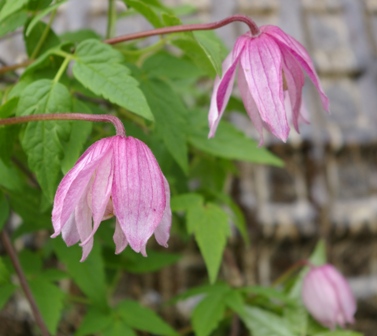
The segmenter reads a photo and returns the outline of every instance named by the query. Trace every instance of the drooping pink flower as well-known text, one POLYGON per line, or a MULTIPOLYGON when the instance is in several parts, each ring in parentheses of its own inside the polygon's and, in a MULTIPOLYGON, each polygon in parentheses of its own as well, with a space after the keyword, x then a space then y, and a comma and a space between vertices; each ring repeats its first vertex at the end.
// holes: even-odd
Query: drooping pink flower
POLYGON ((113 237, 116 247, 116 254, 120 253, 129 244, 134 251, 140 252, 146 257, 146 243, 153 233, 159 245, 167 246, 171 224, 170 191, 168 183, 150 149, 138 139, 118 135, 97 141, 87 149, 75 165, 65 176, 58 187, 55 197, 52 215, 52 221, 55 232, 51 237, 55 237, 61 233, 68 247, 80 241, 83 249, 81 262, 86 259, 93 246, 93 236, 102 221, 115 215, 116 219, 115 233, 113 237))
POLYGON ((216 77, 209 114, 210 137, 214 136, 219 122, 230 97, 237 69, 238 67, 238 85, 242 99, 248 114, 260 136, 260 144, 263 144, 263 127, 283 141, 287 140, 290 129, 287 115, 291 116, 293 124, 298 133, 298 122, 303 116, 301 115, 302 89, 304 82, 304 72, 308 75, 319 93, 323 107, 328 112, 330 103, 321 86, 313 64, 306 50, 297 40, 283 32, 280 28, 270 25, 260 27, 260 34, 256 36, 251 36, 250 31, 238 38, 233 49, 223 63, 222 70, 222 78, 216 77), (289 100, 288 105, 284 100, 289 100), (292 111, 286 111, 289 107, 292 111))
POLYGON ((344 327, 346 323, 354 323, 354 315, 356 311, 356 304, 355 299, 346 280, 332 265, 327 264, 319 267, 312 267, 305 277, 303 282, 302 293, 303 302, 307 309, 318 322, 327 327, 333 329, 338 325, 344 327))

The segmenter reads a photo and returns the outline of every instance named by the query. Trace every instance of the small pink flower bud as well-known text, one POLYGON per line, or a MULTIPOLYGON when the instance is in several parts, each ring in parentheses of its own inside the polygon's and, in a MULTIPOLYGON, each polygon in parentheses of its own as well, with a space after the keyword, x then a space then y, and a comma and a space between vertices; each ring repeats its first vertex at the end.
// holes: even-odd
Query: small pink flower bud
POLYGON ((354 315, 356 311, 356 304, 355 299, 346 280, 332 265, 327 264, 322 266, 312 267, 304 279, 302 290, 302 296, 303 302, 307 309, 318 322, 327 327, 333 329, 338 325, 344 327, 346 323, 354 323, 354 315))

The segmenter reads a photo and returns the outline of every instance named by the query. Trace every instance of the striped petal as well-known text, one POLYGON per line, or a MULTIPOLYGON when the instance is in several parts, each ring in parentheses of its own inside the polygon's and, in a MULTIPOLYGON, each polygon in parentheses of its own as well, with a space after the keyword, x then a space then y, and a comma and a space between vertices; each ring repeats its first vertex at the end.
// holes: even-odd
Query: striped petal
POLYGON ((142 252, 145 256, 145 246, 148 240, 155 230, 162 218, 166 204, 166 200, 163 176, 157 162, 152 153, 146 145, 137 139, 130 137, 124 137, 116 136, 114 142, 114 177, 112 190, 114 211, 124 234, 131 247, 137 252, 142 252))
POLYGON ((259 111, 261 118, 273 134, 282 140, 286 142, 289 132, 289 127, 285 111, 284 100, 282 77, 282 56, 278 45, 268 36, 264 35, 257 38, 252 39, 241 55, 240 61, 249 89, 259 111))

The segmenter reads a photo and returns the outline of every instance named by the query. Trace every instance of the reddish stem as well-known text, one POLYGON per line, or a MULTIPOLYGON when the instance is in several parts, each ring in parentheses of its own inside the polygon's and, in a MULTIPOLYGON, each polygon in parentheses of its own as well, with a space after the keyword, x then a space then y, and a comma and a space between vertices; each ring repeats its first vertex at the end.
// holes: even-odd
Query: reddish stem
POLYGON ((259 35, 260 31, 258 27, 253 20, 248 17, 244 15, 234 15, 219 21, 213 23, 197 24, 192 24, 173 26, 154 29, 140 32, 136 33, 128 34, 105 40, 104 43, 111 44, 115 44, 123 42, 137 39, 151 36, 181 32, 203 30, 211 30, 216 29, 237 21, 247 24, 253 37, 259 35))
POLYGON ((28 284, 24 273, 21 266, 16 252, 7 233, 3 229, 0 234, 3 245, 6 251, 9 256, 15 270, 19 279, 21 286, 30 305, 34 316, 35 320, 39 327, 43 336, 49 336, 48 330, 39 310, 32 293, 28 284))
POLYGON ((39 114, 2 119, 0 119, 0 125, 10 125, 29 122, 36 121, 66 120, 76 120, 98 122, 109 122, 113 124, 116 130, 117 135, 125 136, 125 130, 123 125, 119 118, 111 115, 98 115, 79 113, 56 113, 52 114, 39 114))

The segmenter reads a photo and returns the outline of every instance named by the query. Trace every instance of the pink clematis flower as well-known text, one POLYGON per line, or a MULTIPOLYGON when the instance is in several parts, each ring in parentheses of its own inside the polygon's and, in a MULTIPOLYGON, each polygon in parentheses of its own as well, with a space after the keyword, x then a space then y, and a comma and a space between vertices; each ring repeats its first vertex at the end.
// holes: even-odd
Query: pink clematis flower
POLYGON ((102 221, 115 215, 116 219, 115 233, 113 237, 116 247, 116 254, 120 253, 129 244, 134 251, 140 252, 146 257, 146 243, 153 233, 159 245, 167 246, 171 223, 170 192, 168 183, 151 151, 144 143, 137 139, 118 135, 100 140, 88 148, 75 165, 63 178, 58 188, 55 196, 52 217, 52 221, 55 232, 51 237, 55 237, 61 233, 68 247, 80 241, 83 251, 81 262, 86 259, 93 246, 93 236, 102 221))
POLYGON ((250 31, 238 38, 233 49, 223 63, 222 78, 216 77, 209 114, 209 122, 210 130, 209 137, 213 137, 231 94, 237 67, 239 67, 238 76, 238 87, 247 112, 260 135, 260 145, 263 144, 263 127, 283 141, 287 140, 290 128, 287 116, 291 117, 293 124, 298 133, 298 122, 301 118, 305 119, 301 112, 302 90, 304 83, 304 72, 308 75, 319 93, 323 107, 326 111, 330 110, 328 99, 323 91, 309 55, 303 46, 296 40, 283 32, 280 28, 270 25, 260 27, 260 34, 256 36, 251 36, 250 31))
POLYGON ((319 267, 312 267, 303 280, 302 295, 303 302, 307 309, 318 322, 327 327, 333 329, 338 325, 344 327, 346 323, 354 323, 354 315, 356 311, 356 304, 355 299, 347 282, 341 274, 331 265, 327 264, 319 267))

